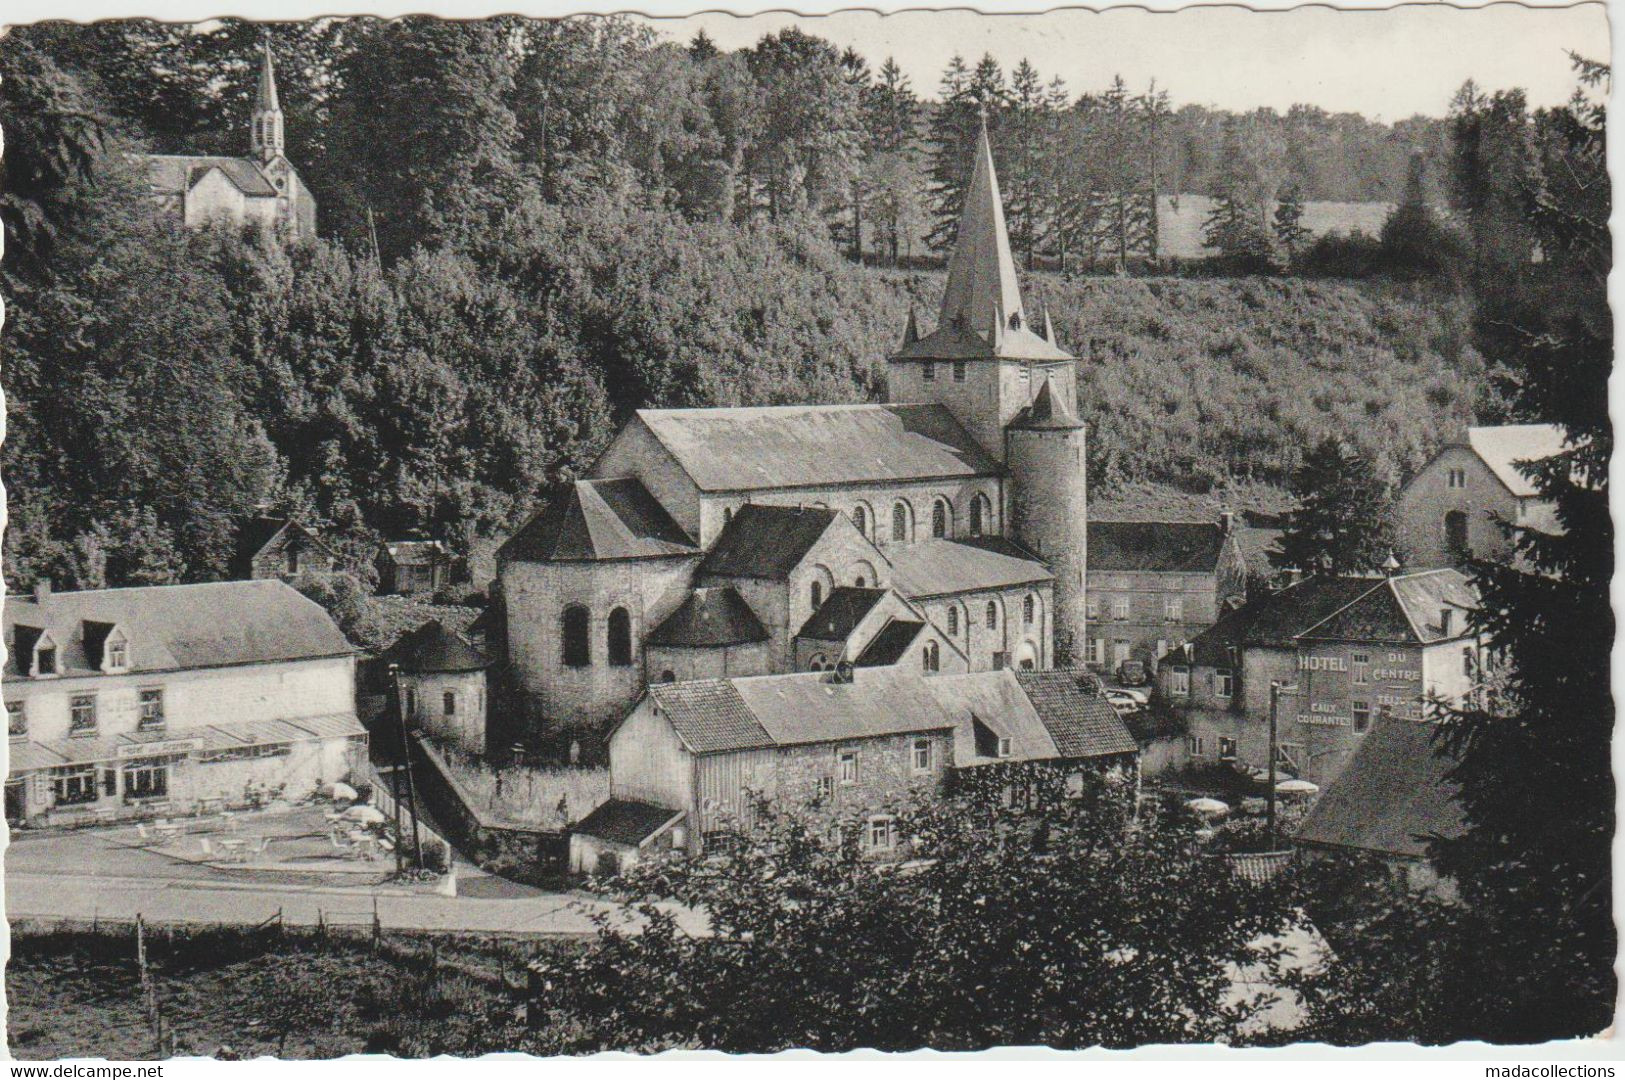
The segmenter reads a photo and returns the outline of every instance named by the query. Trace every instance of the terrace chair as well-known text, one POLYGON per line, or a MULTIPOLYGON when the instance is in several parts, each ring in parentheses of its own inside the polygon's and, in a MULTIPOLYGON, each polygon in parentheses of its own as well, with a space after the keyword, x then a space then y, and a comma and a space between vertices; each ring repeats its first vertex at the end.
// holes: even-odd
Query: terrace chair
POLYGON ((154 843, 157 839, 145 822, 138 822, 136 827, 140 841, 144 845, 154 843))
POLYGON ((345 858, 353 855, 355 851, 355 846, 347 837, 343 837, 335 830, 329 834, 330 845, 345 858))
POLYGON ((199 841, 201 854, 206 859, 212 860, 215 855, 214 846, 212 840, 206 836, 200 836, 199 841))
POLYGON ((273 838, 269 836, 258 836, 250 839, 249 843, 242 848, 242 860, 246 862, 256 860, 262 857, 268 849, 273 838))

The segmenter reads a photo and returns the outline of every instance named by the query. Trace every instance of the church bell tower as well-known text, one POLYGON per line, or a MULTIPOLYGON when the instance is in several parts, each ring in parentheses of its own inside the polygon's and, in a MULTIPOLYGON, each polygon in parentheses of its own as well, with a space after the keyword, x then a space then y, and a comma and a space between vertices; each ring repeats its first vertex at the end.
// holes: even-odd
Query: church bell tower
POLYGON ((284 155, 284 122, 279 103, 269 43, 263 44, 262 64, 251 127, 251 150, 261 163, 268 163, 284 155))

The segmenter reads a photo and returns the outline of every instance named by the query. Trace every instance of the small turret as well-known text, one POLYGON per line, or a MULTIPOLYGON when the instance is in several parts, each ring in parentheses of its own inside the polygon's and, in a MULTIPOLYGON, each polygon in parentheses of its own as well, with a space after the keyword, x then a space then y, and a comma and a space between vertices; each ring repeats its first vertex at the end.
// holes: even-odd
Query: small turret
POLYGON ((903 342, 904 348, 918 341, 920 336, 918 326, 916 312, 911 305, 903 342))
POLYGON ((1085 655, 1087 636, 1085 586, 1087 527, 1086 427, 1077 417, 1067 386, 1051 374, 1045 378, 1030 406, 1006 429, 1006 462, 1010 472, 1010 535, 1047 561, 1054 573, 1054 642, 1058 666, 1068 655, 1075 664, 1085 655))

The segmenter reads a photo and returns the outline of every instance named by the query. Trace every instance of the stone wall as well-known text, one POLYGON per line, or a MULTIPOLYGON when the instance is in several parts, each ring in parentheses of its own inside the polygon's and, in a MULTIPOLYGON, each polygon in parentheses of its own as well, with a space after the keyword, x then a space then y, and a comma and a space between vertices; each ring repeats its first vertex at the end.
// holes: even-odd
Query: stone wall
POLYGON ((1511 546, 1494 522, 1496 516, 1515 521, 1519 512, 1518 502, 1476 453, 1466 447, 1454 446, 1445 448, 1402 489, 1397 507, 1398 543, 1406 568, 1413 570, 1451 566, 1456 562, 1447 542, 1445 515, 1456 511, 1465 515, 1468 547, 1476 557, 1503 561, 1511 556, 1511 546), (1450 487, 1451 470, 1461 470, 1463 486, 1450 487))

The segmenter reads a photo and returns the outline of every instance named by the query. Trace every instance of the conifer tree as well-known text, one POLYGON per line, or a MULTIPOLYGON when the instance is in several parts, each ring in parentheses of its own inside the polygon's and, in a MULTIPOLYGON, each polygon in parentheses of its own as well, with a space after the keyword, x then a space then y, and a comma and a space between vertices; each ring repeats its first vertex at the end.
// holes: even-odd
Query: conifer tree
POLYGON ((1273 216, 1272 224, 1275 241, 1289 266, 1310 239, 1310 231, 1302 223, 1304 204, 1301 186, 1295 182, 1288 184, 1282 191, 1273 216))
POLYGON ((1315 446, 1292 476, 1289 490, 1297 502, 1285 519, 1282 535, 1268 554, 1272 565, 1280 569, 1295 569, 1308 574, 1335 575, 1363 574, 1379 569, 1392 552, 1392 493, 1370 458, 1334 437, 1328 437, 1315 446))
POLYGON ((962 56, 956 53, 950 60, 940 84, 940 100, 933 112, 930 123, 930 204, 933 221, 927 244, 935 251, 950 250, 955 239, 968 176, 967 163, 976 129, 977 114, 970 70, 962 56))

